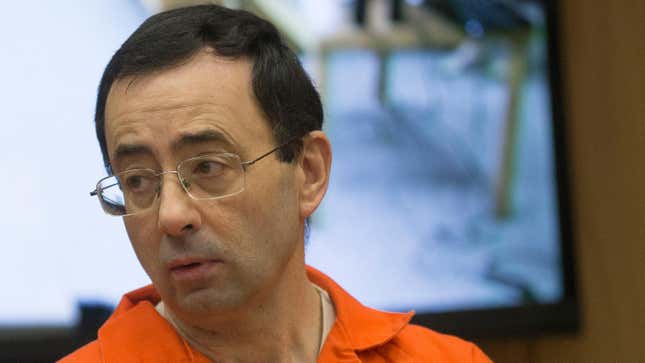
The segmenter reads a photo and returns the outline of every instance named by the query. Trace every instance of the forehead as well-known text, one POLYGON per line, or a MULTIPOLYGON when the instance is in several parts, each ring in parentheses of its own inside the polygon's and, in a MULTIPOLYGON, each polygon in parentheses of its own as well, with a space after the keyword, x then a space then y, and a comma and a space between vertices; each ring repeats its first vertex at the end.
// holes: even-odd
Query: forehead
POLYGON ((244 57, 233 60, 217 56, 210 51, 203 50, 189 60, 175 67, 145 75, 119 79, 113 84, 106 103, 105 126, 105 133, 110 159, 120 144, 131 144, 142 145, 154 151, 162 151, 168 149, 182 135, 199 133, 205 131, 215 131, 223 135, 229 143, 247 148, 255 144, 265 145, 272 141, 271 129, 258 106, 252 91, 251 82, 251 74, 252 62, 244 57))

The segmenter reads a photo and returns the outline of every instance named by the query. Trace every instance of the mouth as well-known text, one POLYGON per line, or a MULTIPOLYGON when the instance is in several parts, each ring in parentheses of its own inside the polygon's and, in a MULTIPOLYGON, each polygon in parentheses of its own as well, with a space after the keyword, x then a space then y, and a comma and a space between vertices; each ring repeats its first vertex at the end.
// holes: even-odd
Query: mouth
POLYGON ((222 261, 205 259, 178 259, 172 261, 168 266, 170 274, 173 278, 180 281, 195 280, 204 278, 213 273, 215 269, 222 261))
POLYGON ((170 268, 171 271, 179 271, 186 270, 200 266, 203 262, 190 262, 192 263, 181 264, 170 268))

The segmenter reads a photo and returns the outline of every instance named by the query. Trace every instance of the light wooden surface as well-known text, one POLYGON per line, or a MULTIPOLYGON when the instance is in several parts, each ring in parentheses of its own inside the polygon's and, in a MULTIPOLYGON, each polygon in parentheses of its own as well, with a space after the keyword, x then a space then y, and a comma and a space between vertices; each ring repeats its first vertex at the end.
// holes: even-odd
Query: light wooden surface
POLYGON ((478 344, 497 362, 645 362, 645 0, 620 0, 610 1, 568 0, 560 3, 561 54, 563 58, 569 152, 572 176, 573 208, 577 240, 578 276, 584 318, 582 332, 576 336, 551 336, 534 339, 520 338, 508 341, 483 341, 478 344))

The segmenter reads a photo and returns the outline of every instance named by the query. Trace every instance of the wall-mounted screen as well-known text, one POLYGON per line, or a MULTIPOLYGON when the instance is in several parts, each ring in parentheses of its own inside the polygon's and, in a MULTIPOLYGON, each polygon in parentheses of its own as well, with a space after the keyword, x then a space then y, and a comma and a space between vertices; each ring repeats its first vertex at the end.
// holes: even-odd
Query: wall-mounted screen
MULTIPOLYGON (((534 0, 317 1, 295 0, 281 2, 259 0, 227 3, 246 6, 274 22, 297 51, 324 98, 326 130, 333 147, 332 177, 324 203, 311 219, 306 249, 308 263, 330 275, 365 304, 387 310, 416 310, 418 322, 446 332, 469 336, 497 335, 570 329, 577 325, 570 222, 559 76, 555 11, 549 2, 534 0)), ((0 91, 0 159, 4 207, 0 212, 4 261, 0 268, 4 290, 0 305, 0 342, 45 331, 71 329, 78 324, 80 304, 115 305, 123 293, 149 283, 130 246, 120 219, 104 215, 96 199, 89 196, 97 180, 105 175, 92 119, 97 86, 103 70, 113 52, 152 11, 154 1, 102 0, 80 2, 67 0, 52 2, 11 2, 3 6, 0 41, 3 45, 0 73, 4 86, 0 91)))

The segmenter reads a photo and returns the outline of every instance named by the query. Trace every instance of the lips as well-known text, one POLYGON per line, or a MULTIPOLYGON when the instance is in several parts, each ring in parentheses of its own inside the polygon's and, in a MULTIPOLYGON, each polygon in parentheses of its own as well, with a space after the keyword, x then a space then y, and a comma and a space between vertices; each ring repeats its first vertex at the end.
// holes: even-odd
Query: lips
POLYGON ((169 270, 188 268, 188 267, 198 265, 206 262, 210 260, 198 258, 179 258, 181 259, 176 259, 171 261, 168 265, 169 270))
POLYGON ((211 259, 191 258, 173 259, 168 265, 168 267, 170 274, 174 279, 183 281, 200 279, 208 277, 214 270, 214 269, 221 261, 211 259))
POLYGON ((203 263, 201 262, 194 262, 186 264, 181 264, 170 268, 171 271, 177 271, 188 270, 192 268, 195 268, 201 265, 203 263))

